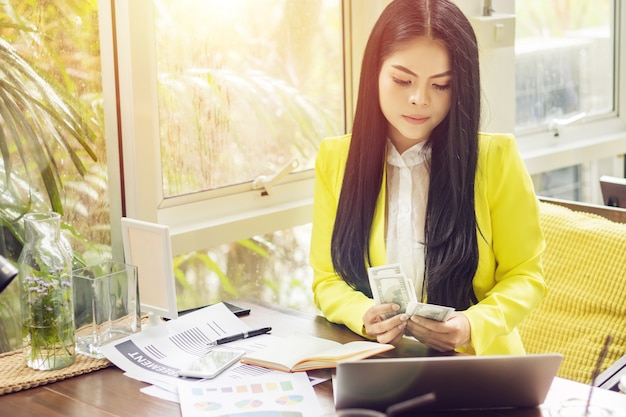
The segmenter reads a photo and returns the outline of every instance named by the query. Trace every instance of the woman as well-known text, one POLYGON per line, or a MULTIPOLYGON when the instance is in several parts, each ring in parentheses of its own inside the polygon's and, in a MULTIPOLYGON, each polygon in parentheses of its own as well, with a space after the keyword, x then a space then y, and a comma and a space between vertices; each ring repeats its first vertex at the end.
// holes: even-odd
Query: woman
POLYGON ((352 135, 323 140, 317 158, 311 257, 314 274, 313 290, 316 304, 330 321, 347 325, 352 331, 383 343, 397 343, 406 334, 439 351, 455 350, 475 354, 524 354, 524 348, 515 326, 540 302, 546 292, 540 260, 544 244, 538 221, 538 207, 532 184, 511 135, 479 134, 480 96, 478 53, 475 35, 465 15, 449 0, 394 0, 384 10, 373 29, 365 49, 352 135), (415 287, 418 301, 455 307, 455 313, 443 323, 397 312, 399 305, 392 303, 375 305, 369 285, 367 268, 399 262, 415 287))

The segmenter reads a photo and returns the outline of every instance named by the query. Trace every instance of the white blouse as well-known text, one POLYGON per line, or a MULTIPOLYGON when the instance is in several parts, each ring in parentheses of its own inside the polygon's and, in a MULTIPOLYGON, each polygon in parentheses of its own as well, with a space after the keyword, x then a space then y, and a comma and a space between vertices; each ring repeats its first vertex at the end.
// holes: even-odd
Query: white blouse
POLYGON ((425 260, 424 232, 429 183, 429 174, 427 162, 430 158, 430 147, 424 148, 424 143, 419 143, 406 150, 402 155, 398 152, 393 144, 387 139, 387 199, 388 205, 386 239, 386 254, 388 263, 400 263, 404 272, 413 282, 418 300, 423 301, 422 291, 424 278, 425 260))

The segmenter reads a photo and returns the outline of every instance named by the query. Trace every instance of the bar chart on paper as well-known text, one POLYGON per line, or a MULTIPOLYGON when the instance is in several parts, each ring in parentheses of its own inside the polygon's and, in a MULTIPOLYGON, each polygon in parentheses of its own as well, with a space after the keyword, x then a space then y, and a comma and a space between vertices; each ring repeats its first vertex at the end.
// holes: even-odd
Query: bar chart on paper
POLYGON ((217 416, 223 417, 232 416, 245 417, 249 416, 268 417, 305 417, 311 414, 311 410, 319 409, 317 398, 306 373, 279 374, 273 373, 239 383, 215 384, 205 382, 187 383, 180 383, 178 388, 182 417, 217 416))
MULTIPOLYGON (((107 358, 117 366, 125 371, 134 375, 139 379, 156 383, 155 379, 165 381, 171 384, 178 378, 178 371, 210 350, 210 343, 225 336, 242 333, 251 329, 222 304, 215 304, 184 316, 176 320, 172 320, 157 326, 148 328, 112 344, 103 346, 103 352, 107 358)), ((245 350, 255 350, 257 345, 263 346, 266 339, 271 340, 271 335, 263 335, 254 338, 241 340, 232 344, 239 346, 245 350)))

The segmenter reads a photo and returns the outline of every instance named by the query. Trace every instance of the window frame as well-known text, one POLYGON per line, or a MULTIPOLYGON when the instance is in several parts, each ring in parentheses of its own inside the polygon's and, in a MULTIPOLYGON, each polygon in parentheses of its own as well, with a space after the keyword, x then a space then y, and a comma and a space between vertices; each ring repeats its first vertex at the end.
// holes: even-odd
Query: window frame
MULTIPOLYGON (((112 201, 119 194, 120 206, 118 210, 123 216, 166 225, 170 228, 173 254, 180 254, 308 223, 312 217, 314 170, 290 174, 272 187, 269 196, 262 190, 254 190, 251 182, 209 191, 166 198, 163 193, 160 163, 160 139, 158 135, 157 81, 155 56, 154 7, 151 0, 110 0, 109 7, 101 7, 101 21, 110 20, 109 26, 115 27, 109 38, 102 36, 103 52, 115 64, 107 66, 106 70, 117 75, 110 78, 105 89, 117 91, 116 105, 106 107, 105 112, 110 127, 106 147, 117 150, 119 156, 110 159, 109 170, 115 172, 112 178, 119 178, 119 186, 112 188, 112 201)), ((354 88, 350 69, 361 66, 352 57, 361 55, 360 49, 364 48, 365 41, 352 43, 354 26, 361 33, 359 26, 365 27, 367 32, 388 0, 375 0, 368 9, 358 7, 353 11, 351 1, 344 0, 342 6, 345 50, 344 56, 345 78, 346 127, 351 124, 354 88)))
MULTIPOLYGON (((160 142, 158 131, 157 84, 153 26, 154 12, 152 0, 99 0, 107 149, 114 256, 120 257, 121 227, 118 220, 123 216, 170 226, 173 255, 185 253, 308 223, 312 216, 314 170, 290 174, 272 187, 270 195, 262 196, 263 190, 252 189, 252 182, 222 189, 169 198, 163 196, 160 163, 160 142)), ((625 11, 616 1, 615 40, 615 111, 613 115, 569 128, 558 139, 546 131, 520 135, 517 139, 528 170, 532 174, 584 163, 597 159, 626 153, 626 119, 619 109, 620 102, 626 91, 620 80, 620 62, 625 50, 624 31, 620 29, 626 21, 625 11)), ((362 8, 358 0, 343 0, 346 127, 351 125, 356 97, 360 63, 367 36, 380 12, 390 0, 373 0, 362 8)), ((489 66, 501 64, 510 69, 510 56, 494 55, 496 61, 489 66)), ((456 0, 468 15, 474 12, 465 0, 456 0)), ((514 85, 514 70, 508 76, 514 85)), ((514 102, 509 110, 514 112, 514 102)))
MULTIPOLYGON (((546 128, 517 134, 520 150, 528 171, 531 175, 576 165, 593 165, 598 160, 626 154, 626 117, 621 109, 621 104, 626 93, 626 87, 623 82, 623 67, 622 62, 626 52, 626 32, 623 27, 626 22, 626 8, 622 6, 621 1, 613 0, 614 14, 613 26, 615 43, 614 48, 614 110, 608 114, 600 116, 590 117, 586 120, 561 128, 558 135, 546 128)), ((583 181, 586 185, 583 191, 586 200, 591 203, 602 204, 597 169, 593 168, 584 170, 586 173, 583 181)), ((614 175, 624 175, 623 171, 614 175)))

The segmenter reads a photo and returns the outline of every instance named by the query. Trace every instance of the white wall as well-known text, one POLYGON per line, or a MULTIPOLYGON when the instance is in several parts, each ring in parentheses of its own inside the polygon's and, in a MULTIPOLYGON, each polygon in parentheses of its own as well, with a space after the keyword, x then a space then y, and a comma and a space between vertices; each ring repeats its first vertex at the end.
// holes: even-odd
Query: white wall
POLYGON ((493 0, 492 7, 495 11, 492 17, 482 17, 484 2, 476 0, 455 0, 455 2, 468 17, 472 23, 479 39, 479 46, 482 95, 482 104, 481 127, 482 131, 514 133, 515 123, 515 61, 514 38, 515 31, 514 0, 493 0))

